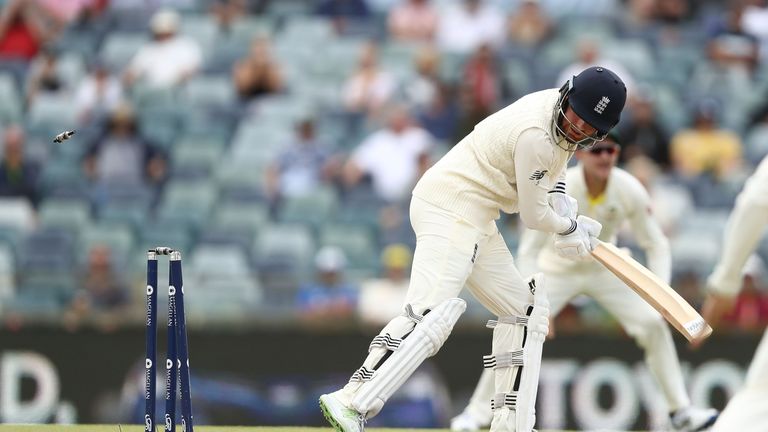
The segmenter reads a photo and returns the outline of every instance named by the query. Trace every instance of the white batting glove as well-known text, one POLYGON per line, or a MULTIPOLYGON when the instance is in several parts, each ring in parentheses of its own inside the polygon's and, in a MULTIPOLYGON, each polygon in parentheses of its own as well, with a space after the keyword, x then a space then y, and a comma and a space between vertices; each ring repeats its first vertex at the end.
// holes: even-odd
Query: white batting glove
POLYGON ((563 257, 578 261, 587 261, 591 259, 591 252, 598 242, 597 237, 600 233, 602 228, 601 224, 595 220, 582 215, 577 218, 574 222, 575 226, 571 232, 555 236, 554 246, 558 254, 563 257))
POLYGON ((573 197, 561 192, 550 192, 548 195, 549 206, 553 209, 554 212, 560 216, 575 219, 578 213, 578 202, 573 197))

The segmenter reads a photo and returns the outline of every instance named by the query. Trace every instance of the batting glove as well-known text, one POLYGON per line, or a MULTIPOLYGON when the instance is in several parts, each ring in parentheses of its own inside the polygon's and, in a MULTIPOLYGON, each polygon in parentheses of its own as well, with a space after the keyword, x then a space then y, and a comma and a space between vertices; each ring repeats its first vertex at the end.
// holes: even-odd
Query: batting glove
POLYGON ((595 220, 582 215, 573 221, 572 228, 567 231, 556 236, 554 244, 556 250, 559 255, 566 258, 579 261, 587 261, 591 259, 590 253, 597 244, 597 237, 600 233, 602 228, 601 224, 595 220))

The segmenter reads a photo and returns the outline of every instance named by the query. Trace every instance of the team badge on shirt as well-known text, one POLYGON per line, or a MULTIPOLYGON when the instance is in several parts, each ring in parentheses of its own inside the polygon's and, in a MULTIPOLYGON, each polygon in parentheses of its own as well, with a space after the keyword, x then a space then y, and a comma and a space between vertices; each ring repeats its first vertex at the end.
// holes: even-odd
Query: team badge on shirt
POLYGON ((548 171, 549 170, 535 170, 528 179, 534 181, 538 182, 545 176, 548 171))

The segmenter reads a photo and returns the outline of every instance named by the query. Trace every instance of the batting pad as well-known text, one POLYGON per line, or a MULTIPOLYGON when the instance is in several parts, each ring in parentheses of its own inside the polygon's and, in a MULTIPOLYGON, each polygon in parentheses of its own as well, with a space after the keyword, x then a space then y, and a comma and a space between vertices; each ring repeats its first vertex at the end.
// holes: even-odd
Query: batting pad
POLYGON ((425 359, 436 354, 447 339, 458 319, 466 309, 466 302, 458 298, 451 298, 441 303, 424 315, 420 322, 415 325, 412 332, 403 338, 396 350, 379 366, 368 380, 362 383, 353 398, 351 405, 357 411, 365 414, 369 418, 378 413, 389 398, 412 374, 425 359))
POLYGON ((494 328, 493 339, 493 355, 484 356, 484 367, 493 369, 495 394, 492 402, 493 418, 490 430, 494 432, 531 432, 535 423, 535 406, 543 343, 548 332, 549 305, 543 288, 543 276, 537 273, 529 283, 532 288, 534 302, 527 310, 526 316, 511 316, 501 317, 496 321, 488 321, 488 327, 494 328))

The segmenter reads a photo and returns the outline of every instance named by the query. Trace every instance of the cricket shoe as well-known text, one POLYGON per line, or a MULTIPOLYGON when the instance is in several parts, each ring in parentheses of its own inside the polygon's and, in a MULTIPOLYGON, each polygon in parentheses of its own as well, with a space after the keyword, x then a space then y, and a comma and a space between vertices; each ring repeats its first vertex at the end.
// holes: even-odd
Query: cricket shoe
POLYGON ((719 411, 711 408, 706 409, 702 408, 688 407, 676 411, 670 415, 671 430, 675 432, 699 432, 708 430, 715 422, 719 415, 719 411))
POLYGON ((483 421, 477 418, 465 410, 451 420, 450 429, 455 432, 467 432, 476 431, 482 429, 487 429, 490 424, 490 421, 483 422, 483 421))
POLYGON ((364 432, 365 416, 351 408, 346 407, 337 396, 334 391, 334 393, 320 395, 319 404, 325 418, 337 432, 364 432))

